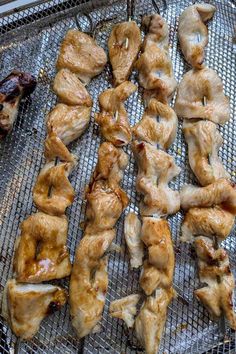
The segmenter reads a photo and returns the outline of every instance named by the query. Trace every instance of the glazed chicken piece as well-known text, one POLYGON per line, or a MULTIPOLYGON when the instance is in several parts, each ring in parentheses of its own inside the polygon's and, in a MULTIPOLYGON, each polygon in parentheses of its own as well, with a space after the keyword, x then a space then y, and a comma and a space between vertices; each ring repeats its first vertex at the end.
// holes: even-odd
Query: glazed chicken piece
POLYGON ((124 228, 124 233, 127 246, 129 251, 131 268, 138 268, 142 265, 143 261, 144 252, 143 248, 143 244, 140 237, 141 231, 141 223, 138 217, 135 213, 130 213, 125 217, 124 228))
POLYGON ((53 161, 47 163, 40 172, 33 190, 33 199, 38 209, 50 215, 60 216, 64 214, 67 207, 72 204, 75 196, 75 192, 68 179, 68 177, 74 165, 71 163, 60 163, 55 166, 53 161))
POLYGON ((14 279, 10 279, 6 284, 3 295, 3 315, 10 325, 12 330, 16 336, 29 341, 36 334, 43 319, 47 316, 60 309, 67 302, 67 295, 64 289, 57 286, 46 284, 18 284, 14 279))
POLYGON ((172 108, 167 105, 163 104, 155 99, 151 99, 146 109, 140 122, 137 123, 132 129, 135 139, 147 142, 164 150, 168 149, 173 142, 176 136, 178 120, 176 115, 172 108))
POLYGON ((211 238, 216 237, 219 242, 223 241, 230 233, 233 227, 235 218, 231 213, 216 206, 217 207, 203 208, 192 208, 185 214, 184 221, 182 225, 182 234, 181 241, 186 242, 193 242, 196 236, 206 236, 211 238))
POLYGON ((219 149, 223 142, 223 140, 215 124, 209 121, 205 121, 191 122, 185 120, 183 127, 184 134, 186 141, 188 145, 188 152, 189 162, 190 166, 198 180, 201 185, 205 186, 212 183, 220 178, 228 178, 230 177, 228 173, 225 169, 218 155, 219 149))
POLYGON ((178 116, 189 119, 196 118, 206 119, 219 124, 224 124, 229 120, 230 114, 229 99, 224 95, 222 82, 220 78, 214 70, 207 68, 200 70, 195 70, 193 69, 189 71, 184 75, 182 80, 179 85, 175 105, 175 110, 178 116))
POLYGON ((45 141, 44 150, 44 154, 47 162, 55 161, 56 158, 59 158, 61 161, 66 162, 70 162, 74 164, 75 165, 77 161, 77 159, 75 155, 71 154, 61 140, 54 132, 50 132, 48 136, 46 137, 45 141))
POLYGON ((212 18, 216 10, 214 6, 207 4, 201 3, 203 4, 195 4, 185 9, 181 15, 179 19, 178 35, 181 49, 186 60, 192 67, 199 69, 203 68, 204 56, 204 50, 208 42, 208 31, 205 23, 212 18))
POLYGON ((182 209, 187 210, 194 207, 205 207, 203 208, 219 205, 224 209, 230 212, 234 215, 236 215, 236 188, 234 184, 228 180, 224 179, 220 179, 215 182, 205 187, 197 187, 192 185, 188 185, 184 186, 180 192, 181 204, 182 209))
POLYGON ((162 336, 166 320, 167 312, 167 308, 175 294, 174 288, 167 289, 156 289, 155 295, 147 297, 143 304, 139 313, 135 321, 135 328, 136 334, 138 339, 145 349, 146 354, 157 354, 158 350, 162 336))
POLYGON ((136 294, 133 294, 117 300, 116 300, 112 302, 111 303, 109 310, 109 312, 111 316, 116 318, 121 319, 125 322, 128 328, 132 328, 134 324, 134 318, 137 312, 137 303, 138 303, 140 299, 140 295, 136 294))
POLYGON ((20 227, 21 231, 21 235, 16 242, 15 246, 14 267, 15 275, 18 282, 38 283, 46 281, 63 278, 70 275, 71 269, 71 265, 68 251, 66 245, 68 226, 68 222, 65 215, 61 217, 47 215, 41 212, 32 215, 22 222, 20 227))
POLYGON ((134 64, 137 58, 141 45, 141 36, 140 29, 134 21, 129 21, 127 22, 123 22, 115 25, 113 28, 108 41, 109 56, 112 67, 115 86, 119 85, 127 80, 128 80, 134 64))
POLYGON ((105 139, 112 143, 116 146, 122 146, 126 145, 131 141, 132 135, 128 119, 126 110, 125 109, 124 102, 132 93, 136 91, 137 87, 131 82, 126 81, 115 88, 111 88, 107 90, 100 94, 99 99, 100 106, 101 112, 96 114, 95 120, 99 125, 101 129, 101 132, 105 139))
POLYGON ((81 338, 93 331, 101 318, 105 302, 105 298, 108 285, 107 262, 107 258, 105 254, 109 248, 115 236, 115 230, 111 229, 93 234, 85 234, 76 250, 75 261, 71 275, 70 286, 70 312, 72 319, 72 324, 78 337, 81 338))
POLYGON ((76 74, 83 84, 88 84, 92 78, 96 76, 102 72, 107 62, 107 57, 105 51, 101 47, 97 45, 96 41, 88 35, 80 31, 74 29, 70 29, 67 33, 62 42, 57 62, 57 69, 68 69, 72 72, 76 74))
POLYGON ((0 82, 0 139, 5 137, 11 130, 18 114, 18 110, 21 99, 33 92, 36 86, 36 81, 35 77, 28 73, 17 71, 15 70, 0 82))
POLYGON ((56 94, 59 98, 60 102, 70 105, 80 105, 89 107, 92 106, 92 100, 89 94, 84 86, 74 73, 69 70, 65 68, 63 68, 56 74, 53 85, 53 89, 56 94))
POLYGON ((67 145, 81 136, 88 126, 90 119, 91 107, 81 106, 70 106, 60 103, 59 102, 52 110, 48 115, 46 121, 48 133, 54 132, 62 141, 66 145, 67 145))
POLYGON ((141 232, 141 238, 144 243, 148 249, 148 261, 144 261, 144 266, 141 274, 140 281, 140 285, 147 295, 151 295, 157 287, 166 288, 170 288, 172 284, 173 278, 174 264, 175 260, 171 236, 169 225, 167 221, 163 219, 158 219, 151 217, 144 217, 141 232))
POLYGON ((180 209, 180 199, 179 192, 171 190, 168 186, 168 183, 176 176, 180 173, 180 168, 175 163, 173 157, 151 145, 147 143, 134 141, 132 147, 138 166, 138 173, 136 181, 136 188, 143 198, 140 208, 140 212, 142 216, 155 216, 157 217, 164 216, 175 213, 180 209))

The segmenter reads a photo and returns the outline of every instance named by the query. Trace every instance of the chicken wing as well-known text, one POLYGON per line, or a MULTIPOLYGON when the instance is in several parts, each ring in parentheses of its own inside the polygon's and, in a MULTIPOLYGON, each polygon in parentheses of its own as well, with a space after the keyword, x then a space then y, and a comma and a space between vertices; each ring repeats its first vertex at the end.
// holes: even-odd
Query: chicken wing
POLYGON ((142 265, 143 261, 144 252, 143 248, 143 244, 140 237, 141 229, 141 223, 138 217, 135 213, 130 213, 125 217, 124 228, 124 233, 127 246, 129 251, 131 268, 138 268, 142 265))
POLYGON ((61 163, 56 166, 55 167, 54 162, 48 162, 43 168, 40 173, 36 181, 33 191, 33 199, 38 209, 50 215, 54 215, 59 216, 64 214, 67 207, 72 204, 75 196, 75 192, 68 179, 68 176, 74 166, 73 163, 61 163))
POLYGON ((132 328, 134 324, 134 318, 137 312, 137 303, 138 303, 140 299, 140 295, 136 294, 133 294, 111 302, 109 310, 110 315, 113 317, 121 319, 125 322, 128 328, 132 328))
POLYGON ((15 335, 23 339, 30 340, 36 334, 43 319, 47 316, 58 310, 66 303, 67 297, 66 291, 57 286, 46 284, 18 284, 14 279, 10 279, 7 283, 4 290, 3 299, 3 315, 10 325, 15 335))
POLYGON ((230 177, 228 173, 225 169, 218 155, 219 149, 223 142, 223 140, 217 129, 216 125, 209 121, 199 121, 193 123, 185 120, 183 127, 184 134, 186 141, 188 145, 188 152, 189 162, 190 166, 201 185, 205 186, 212 183, 220 178, 228 178, 230 177))
POLYGON ((53 85, 53 89, 56 94, 61 102, 70 105, 80 105, 89 107, 92 106, 92 100, 89 94, 84 86, 74 73, 69 70, 63 67, 55 76, 53 85))
POLYGON ((80 31, 74 29, 70 29, 67 33, 62 42, 57 62, 57 68, 58 70, 66 68, 77 75, 84 84, 88 84, 93 77, 96 76, 102 72, 105 66, 107 61, 107 57, 105 51, 101 47, 97 45, 96 41, 88 35, 80 31))
POLYGON ((15 70, 0 82, 0 139, 5 137, 11 130, 16 119, 18 112, 19 105, 22 98, 32 93, 36 86, 36 81, 35 77, 28 73, 20 72, 15 70))
POLYGON ((212 18, 216 10, 216 8, 212 5, 203 3, 201 4, 195 4, 186 8, 181 15, 179 19, 178 36, 182 52, 187 62, 193 67, 199 69, 203 68, 204 56, 204 50, 208 42, 208 31, 205 23, 212 18))
POLYGON ((51 131, 47 137, 46 136, 44 147, 44 154, 47 162, 55 161, 56 158, 59 158, 61 161, 66 162, 70 162, 74 164, 75 165, 77 160, 76 156, 70 153, 69 151, 58 136, 52 131, 52 133, 51 131))
POLYGON ((142 195, 143 199, 141 203, 140 210, 142 216, 155 216, 157 217, 164 216, 175 213, 180 209, 180 199, 179 192, 171 190, 168 186, 168 183, 176 176, 180 173, 180 168, 175 163, 173 157, 151 145, 144 142, 133 141, 132 147, 138 166, 138 175, 136 181, 136 190, 142 195))
POLYGON ((168 149, 173 142, 176 136, 178 120, 176 115, 172 108, 167 105, 163 104, 155 99, 151 99, 146 109, 140 122, 137 123, 132 129, 134 137, 138 140, 142 140, 158 147, 162 149, 168 149))
POLYGON ((175 105, 175 110, 178 116, 189 119, 196 118, 206 119, 219 124, 223 124, 229 120, 230 114, 229 99, 224 95, 222 82, 220 78, 214 70, 207 68, 200 70, 195 70, 193 69, 189 71, 184 75, 182 80, 179 85, 175 105))
POLYGON ((236 187, 233 183, 228 180, 224 179, 220 179, 215 182, 205 187, 197 187, 192 185, 188 185, 184 186, 180 192, 181 204, 182 209, 187 210, 194 207, 209 207, 213 206, 218 205, 222 206, 222 208, 230 212, 234 215, 236 215, 236 187))
POLYGON ((17 281, 20 282, 37 283, 50 280, 63 278, 71 274, 71 265, 68 251, 66 245, 68 227, 68 223, 65 216, 60 217, 47 215, 41 212, 32 215, 22 222, 20 227, 21 231, 21 235, 16 242, 15 248, 14 265, 14 269, 17 281))
POLYGON ((192 208, 185 214, 184 221, 182 225, 182 235, 181 240, 184 242, 193 242, 196 236, 206 236, 211 238, 216 237, 219 241, 223 241, 230 233, 233 227, 235 217, 231 213, 216 206, 217 207, 203 208, 192 208))
POLYGON ((59 102, 52 110, 48 115, 46 120, 48 133, 53 132, 60 138, 65 145, 67 145, 77 138, 81 136, 88 126, 90 119, 91 107, 81 106, 70 106, 60 103, 59 102))
POLYGON ((141 45, 141 36, 140 29, 134 21, 129 21, 127 22, 123 22, 115 25, 113 28, 108 41, 109 56, 112 67, 115 86, 119 85, 128 79, 139 52, 141 45))
POLYGON ((109 89, 100 94, 99 99, 100 106, 101 108, 101 112, 96 114, 95 120, 99 125, 101 129, 102 134, 107 141, 112 142, 116 146, 122 146, 126 145, 131 141, 132 135, 126 111, 124 106, 124 102, 132 93, 136 91, 137 87, 131 82, 125 81, 117 87, 109 89))

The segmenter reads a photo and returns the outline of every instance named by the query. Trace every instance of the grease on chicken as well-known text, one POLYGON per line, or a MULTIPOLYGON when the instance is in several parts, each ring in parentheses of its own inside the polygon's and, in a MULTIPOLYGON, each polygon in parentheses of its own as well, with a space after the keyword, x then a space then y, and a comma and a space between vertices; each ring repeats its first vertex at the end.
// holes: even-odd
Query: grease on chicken
POLYGON ((99 125, 101 129, 102 134, 106 140, 113 143, 116 146, 120 146, 127 145, 131 141, 132 135, 130 125, 128 119, 127 113, 125 109, 124 102, 132 93, 136 91, 137 87, 131 82, 126 81, 115 88, 111 88, 101 93, 99 97, 99 100, 101 112, 96 114, 95 120, 99 125))
POLYGON ((215 71, 209 68, 205 68, 201 70, 195 70, 193 69, 187 72, 183 77, 179 85, 175 105, 175 110, 178 116, 189 119, 196 118, 206 119, 219 124, 223 124, 229 120, 230 114, 229 99, 224 94, 222 81, 215 71))
POLYGON ((124 228, 124 232, 126 243, 128 247, 130 258, 130 263, 132 268, 137 268, 141 266, 143 262, 144 251, 143 248, 143 244, 140 237, 141 231, 141 223, 138 217, 135 213, 130 213, 125 217, 124 228))
POLYGON ((225 169, 218 155, 219 149, 223 142, 223 140, 215 124, 209 121, 202 121, 194 122, 194 123, 185 120, 184 124, 183 129, 186 141, 188 145, 188 149, 189 163, 191 168, 202 186, 205 186, 212 183, 220 178, 229 178, 229 174, 225 169))
POLYGON ((88 35, 80 31, 74 29, 70 29, 66 34, 61 44, 60 51, 57 62, 57 69, 68 69, 72 72, 76 74, 81 81, 85 84, 88 84, 93 77, 96 76, 102 72, 104 68, 107 61, 107 57, 105 51, 101 47, 97 45, 96 41, 88 35))
POLYGON ((115 86, 119 85, 128 79, 139 52, 141 45, 141 36, 140 29, 134 21, 130 21, 126 22, 123 22, 115 25, 113 28, 108 41, 109 56, 113 71, 114 81, 115 86))
POLYGON ((70 162, 74 164, 75 164, 77 159, 76 159, 75 155, 71 154, 67 148, 63 143, 59 137, 53 132, 50 132, 48 136, 46 137, 44 147, 44 154, 47 162, 53 161, 57 158, 64 162, 70 162))
POLYGON ((193 67, 199 69, 203 68, 204 56, 204 50, 208 42, 208 30, 205 23, 212 18, 214 14, 216 9, 213 5, 207 4, 201 3, 203 4, 195 4, 186 8, 179 18, 178 36, 179 38, 181 49, 187 62, 193 67))
POLYGON ((136 183, 136 189, 143 197, 141 202, 140 211, 142 216, 164 216, 175 213, 180 209, 180 199, 179 192, 171 190, 168 186, 168 183, 176 176, 180 173, 180 168, 175 163, 173 157, 151 145, 144 142, 133 141, 132 147, 138 166, 138 173, 136 183))
POLYGON ((7 283, 4 290, 3 299, 3 315, 10 325, 15 335, 23 339, 30 340, 36 334, 43 319, 47 316, 58 310, 66 303, 67 297, 66 291, 57 286, 46 284, 18 284, 14 279, 10 279, 7 283))
POLYGON ((134 318, 137 312, 137 303, 138 303, 140 299, 140 295, 136 294, 133 294, 114 301, 110 304, 109 312, 112 317, 118 318, 124 321, 126 324, 128 328, 132 328, 134 324, 134 318))
POLYGON ((64 214, 67 207, 72 204, 75 196, 75 192, 68 179, 68 176, 71 171, 73 167, 73 163, 61 163, 55 166, 53 161, 47 163, 40 172, 33 190, 33 199, 38 209, 50 215, 54 215, 59 216, 64 214))
POLYGON ((142 117, 141 121, 136 124, 133 128, 133 133, 136 140, 142 140, 158 147, 162 149, 168 149, 173 142, 176 136, 178 120, 176 115, 172 108, 167 105, 163 104, 155 99, 151 99, 142 117))

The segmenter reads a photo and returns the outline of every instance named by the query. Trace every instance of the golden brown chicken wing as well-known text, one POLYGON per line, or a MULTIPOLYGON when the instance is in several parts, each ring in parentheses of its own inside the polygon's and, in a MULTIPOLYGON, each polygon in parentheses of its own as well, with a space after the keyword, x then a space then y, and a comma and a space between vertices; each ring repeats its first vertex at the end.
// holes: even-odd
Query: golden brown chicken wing
POLYGON ((130 213, 126 215, 124 225, 124 233, 127 246, 129 251, 131 268, 137 268, 141 266, 143 262, 144 251, 143 248, 143 244, 140 237, 141 233, 141 223, 138 217, 135 213, 130 213))
POLYGON ((136 294, 133 294, 117 300, 116 300, 112 302, 111 303, 109 310, 111 316, 117 318, 122 319, 126 324, 128 328, 132 328, 134 324, 134 318, 137 312, 137 303, 138 303, 140 299, 140 295, 136 294))
POLYGON ((208 42, 208 31, 205 23, 212 18, 214 14, 216 9, 213 5, 203 3, 201 4, 195 4, 186 8, 181 15, 179 19, 178 35, 180 43, 181 49, 187 62, 195 68, 200 69, 203 67, 204 55, 204 50, 208 42))
POLYGON ((141 45, 141 36, 140 29, 134 21, 130 21, 126 22, 123 22, 115 25, 113 28, 108 41, 109 56, 113 71, 114 81, 115 86, 119 85, 128 79, 139 52, 141 45))
POLYGON ((46 284, 21 284, 16 282, 15 279, 10 279, 7 283, 4 290, 3 299, 3 315, 10 325, 15 335, 23 339, 30 340, 36 334, 43 319, 47 316, 58 310, 66 303, 67 297, 66 291, 57 286, 46 284))
POLYGON ((107 57, 105 51, 101 47, 97 45, 96 41, 88 35, 75 29, 70 29, 67 33, 62 42, 57 62, 57 68, 58 70, 66 68, 77 75, 84 84, 88 84, 93 77, 101 73, 104 68, 107 61, 107 57))
POLYGON ((223 124, 229 120, 230 114, 229 99, 224 95, 222 82, 220 78, 214 70, 207 68, 200 70, 195 70, 193 69, 187 72, 183 77, 179 85, 175 105, 175 110, 178 116, 189 119, 196 118, 206 119, 219 124, 223 124))
POLYGON ((101 109, 101 112, 96 114, 95 120, 99 125, 101 129, 102 134, 106 140, 110 141, 116 146, 122 146, 126 145, 131 141, 132 135, 126 111, 124 106, 124 102, 137 88, 133 83, 126 81, 117 87, 109 89, 101 93, 99 97, 99 101, 101 109))

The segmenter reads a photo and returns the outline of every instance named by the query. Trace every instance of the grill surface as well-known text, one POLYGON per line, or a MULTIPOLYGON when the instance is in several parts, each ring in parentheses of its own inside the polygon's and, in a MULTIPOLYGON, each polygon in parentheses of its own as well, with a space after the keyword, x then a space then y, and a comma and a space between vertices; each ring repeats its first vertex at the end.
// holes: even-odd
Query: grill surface
MULTIPOLYGON (((35 6, 21 11, 8 13, 0 18, 0 32, 1 78, 5 77, 13 68, 31 72, 38 78, 38 85, 31 97, 22 102, 17 120, 12 132, 0 145, 0 230, 1 255, 0 259, 1 291, 12 274, 12 261, 14 242, 19 233, 19 224, 36 209, 32 202, 32 189, 43 163, 43 144, 45 137, 44 116, 55 105, 56 97, 50 88, 55 72, 55 63, 60 42, 69 28, 76 27, 76 14, 87 11, 95 24, 105 19, 110 19, 98 32, 97 41, 107 51, 106 43, 113 24, 126 19, 126 3, 122 1, 96 1, 84 4, 83 1, 68 1, 54 0, 41 2, 35 6)), ((26 353, 132 353, 142 353, 131 333, 127 332, 122 322, 107 316, 109 303, 113 300, 140 290, 138 284, 139 272, 130 270, 127 253, 124 248, 123 227, 124 216, 118 221, 116 242, 122 246, 122 253, 111 253, 109 263, 109 289, 100 333, 89 336, 81 343, 75 338, 69 319, 68 305, 61 311, 48 318, 42 323, 40 331, 32 341, 21 343, 19 353, 26 353)), ((235 336, 234 332, 227 328, 225 342, 220 338, 218 325, 210 321, 207 313, 193 296, 193 290, 198 287, 195 257, 190 246, 180 243, 179 238, 182 215, 179 213, 169 219, 171 224, 173 240, 176 254, 176 263, 174 285, 179 295, 170 306, 165 332, 159 353, 236 353, 235 336)), ((231 100, 231 120, 220 130, 223 135, 225 143, 219 153, 235 183, 236 167, 234 152, 235 131, 236 83, 235 76, 236 58, 232 40, 236 15, 236 5, 234 1, 226 0, 209 1, 218 7, 214 20, 209 23, 209 42, 206 53, 206 64, 216 70, 224 82, 225 91, 231 100)), ((98 109, 97 98, 99 93, 111 86, 111 69, 108 64, 103 73, 92 81, 88 88, 94 100, 90 127, 84 135, 70 146, 70 150, 79 156, 79 163, 71 175, 71 181, 77 193, 74 203, 67 211, 69 218, 68 246, 73 261, 75 248, 82 236, 81 222, 84 218, 85 206, 82 195, 97 161, 97 150, 100 143, 99 129, 94 122, 94 114, 98 109)), ((177 43, 178 17, 185 7, 193 3, 188 0, 168 0, 166 11, 159 0, 161 13, 170 25, 170 47, 175 75, 178 81, 188 69, 181 56, 177 43)), ((183 171, 172 184, 173 189, 179 189, 184 183, 195 182, 187 163, 187 152, 182 133, 182 125, 180 121, 177 138, 169 151, 183 171)), ((130 198, 130 204, 125 212, 138 211, 138 198, 135 191, 135 176, 137 172, 129 147, 126 150, 130 157, 129 165, 124 175, 123 186, 130 198)), ((17 340, 1 317, 0 322, 0 353, 11 353, 17 340)), ((126 105, 132 125, 140 119, 143 111, 141 100, 141 89, 129 99, 126 105)), ((233 272, 236 273, 236 243, 233 234, 223 243, 229 254, 233 272)), ((137 0, 135 18, 140 23, 141 15, 154 11, 151 0, 137 0)), ((85 16, 79 15, 78 20, 83 30, 88 30, 89 22, 85 16)), ((56 283, 68 288, 68 280, 63 280, 56 283)), ((137 84, 137 73, 130 78, 137 84)))

